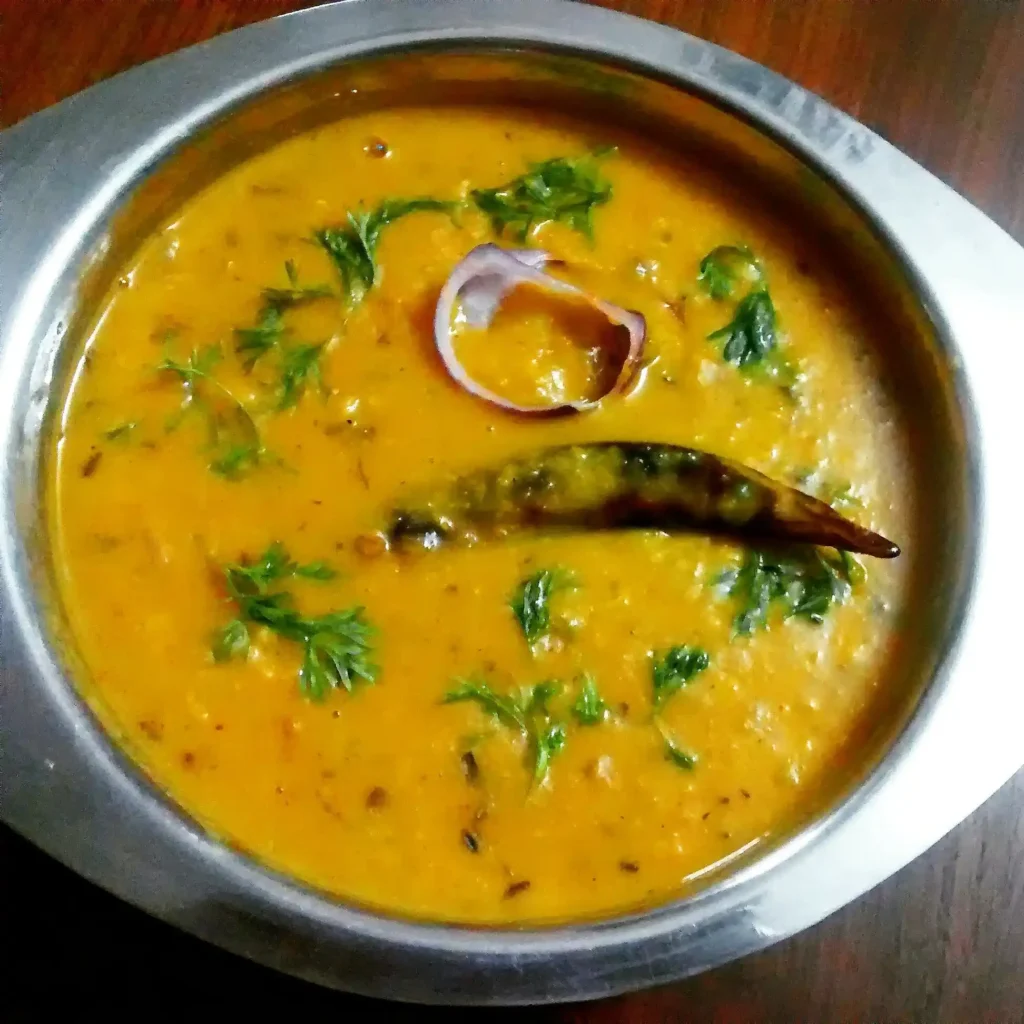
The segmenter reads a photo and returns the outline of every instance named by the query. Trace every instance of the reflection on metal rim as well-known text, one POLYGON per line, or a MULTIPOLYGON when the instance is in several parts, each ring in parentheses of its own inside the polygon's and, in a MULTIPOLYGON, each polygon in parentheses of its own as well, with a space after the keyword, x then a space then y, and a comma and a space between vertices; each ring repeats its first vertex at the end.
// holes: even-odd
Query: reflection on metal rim
POLYGON ((4 201, 0 210, 0 596, 0 810, 5 821, 82 874, 132 902, 213 942, 311 980, 373 995, 434 1002, 518 1003, 592 998, 674 979, 752 951, 823 918, 921 853, 992 793, 1024 762, 1018 735, 1024 700, 1011 657, 1016 599, 996 560, 1011 547, 1023 489, 1011 471, 1022 423, 1015 387, 1024 376, 1024 346, 1006 342, 1024 321, 1024 250, 960 197, 868 130, 799 88, 742 58, 667 28, 559 0, 405 0, 366 0, 314 9, 250 27, 118 76, 29 119, 2 135, 4 201), (389 919, 337 903, 253 863, 212 839, 161 797, 107 739, 65 678, 64 656, 53 645, 33 548, 38 509, 39 453, 50 408, 51 383, 60 386, 60 344, 87 256, 102 262, 106 227, 123 198, 181 141, 277 86, 342 61, 429 45, 436 49, 494 46, 575 55, 592 70, 593 88, 608 87, 616 67, 709 101, 724 119, 802 164, 847 204, 901 266, 935 332, 934 348, 920 354, 949 385, 950 440, 938 458, 955 482, 941 583, 920 615, 942 625, 931 639, 930 686, 878 768, 840 805, 789 840, 687 900, 613 921, 526 932, 445 927, 389 919))

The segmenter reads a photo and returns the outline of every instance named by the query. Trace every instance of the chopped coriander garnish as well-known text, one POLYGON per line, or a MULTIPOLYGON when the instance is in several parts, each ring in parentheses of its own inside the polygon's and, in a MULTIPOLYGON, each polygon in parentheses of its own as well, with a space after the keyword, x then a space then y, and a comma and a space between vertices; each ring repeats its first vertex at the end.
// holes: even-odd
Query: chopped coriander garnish
POLYGON ((581 725, 594 725, 603 721, 607 712, 607 706, 599 694, 594 677, 588 673, 584 673, 580 678, 580 688, 579 693, 572 707, 572 712, 581 725))
POLYGON ((800 489, 826 502, 834 508, 841 509, 864 506, 863 501, 850 481, 831 479, 817 466, 809 467, 804 466, 793 474, 793 479, 800 489))
POLYGON ((748 276, 752 282, 761 283, 763 276, 760 263, 746 246, 718 246, 707 254, 700 262, 697 280, 701 287, 715 300, 722 300, 732 296, 736 284, 741 274, 748 276))
POLYGON ((334 689, 352 690, 359 681, 371 683, 376 680, 377 667, 369 660, 373 628, 366 620, 360 606, 308 618, 295 611, 292 595, 284 591, 270 591, 271 585, 289 577, 299 576, 320 580, 330 579, 334 572, 322 562, 303 564, 294 562, 282 544, 274 543, 254 562, 242 562, 225 566, 225 579, 229 595, 238 607, 239 616, 220 630, 214 639, 213 654, 216 660, 247 654, 249 646, 249 633, 246 623, 261 625, 303 646, 303 657, 299 675, 300 690, 311 700, 322 700, 334 689))
MULTIPOLYGON (((186 362, 182 363, 167 356, 156 369, 174 373, 179 376, 185 386, 191 389, 200 379, 208 379, 213 368, 222 359, 223 355, 219 344, 212 344, 199 349, 193 348, 186 362)), ((186 397, 190 400, 195 396, 189 393, 186 397)))
POLYGON ((256 442, 244 442, 242 443, 231 443, 219 449, 218 453, 211 458, 209 465, 211 471, 230 480, 236 480, 258 465, 263 453, 262 447, 256 442))
POLYGON ((275 350, 279 353, 278 370, 280 377, 276 387, 278 409, 282 410, 296 405, 310 383, 323 390, 320 360, 325 343, 286 345, 285 340, 289 332, 285 325, 283 311, 300 304, 332 295, 332 290, 326 285, 300 287, 294 263, 289 260, 284 263, 289 288, 263 288, 263 303, 255 326, 235 329, 236 342, 235 351, 241 357, 244 368, 248 371, 265 355, 275 350))
POLYGON ((126 440, 131 433, 135 430, 138 425, 137 421, 125 421, 103 432, 103 437, 107 440, 126 440))
POLYGON ((321 298, 333 297, 334 293, 331 287, 326 284, 299 287, 297 270, 292 260, 286 260, 284 266, 289 285, 287 288, 264 288, 262 293, 265 304, 280 310, 321 298))
POLYGON ((547 778, 551 760, 565 747, 566 731, 564 725, 552 720, 548 706, 550 700, 560 692, 561 687, 553 681, 546 681, 506 694, 497 693, 485 680, 475 677, 460 681, 456 687, 445 694, 442 703, 474 702, 485 712, 507 727, 520 732, 528 741, 532 766, 533 783, 538 786, 547 778))
POLYGON ((252 327, 235 329, 236 342, 235 350, 241 358, 243 365, 247 370, 251 369, 261 357, 279 345, 285 333, 285 327, 280 307, 271 303, 265 303, 261 309, 257 323, 252 327))
POLYGON ((740 301, 735 310, 733 320, 723 327, 707 336, 712 340, 724 339, 722 355, 725 360, 741 368, 745 368, 763 361, 777 348, 777 320, 775 308, 767 289, 759 289, 749 293, 740 301))
POLYGON ((478 678, 459 680, 459 685, 444 695, 443 703, 450 703, 470 701, 477 703, 483 710, 508 727, 526 730, 526 720, 521 693, 503 695, 494 691, 486 681, 478 678))
POLYGON ((592 215, 594 207, 608 202, 612 195, 612 187, 601 175, 594 154, 576 158, 558 157, 531 166, 526 173, 496 188, 474 190, 471 195, 478 208, 490 218, 494 232, 500 236, 509 228, 514 238, 523 241, 534 227, 553 221, 560 221, 592 238, 592 215))
POLYGON ((551 626, 550 599, 554 593, 571 585, 571 576, 561 569, 542 569, 520 582, 509 601, 509 605, 520 625, 526 640, 531 646, 547 634, 551 626))
POLYGON ((431 211, 450 212, 456 206, 453 202, 424 197, 405 199, 389 199, 382 202, 371 211, 348 212, 346 225, 318 230, 314 236, 332 260, 341 278, 344 293, 351 307, 358 306, 378 280, 379 271, 376 259, 376 251, 383 228, 398 219, 414 212, 431 211))
POLYGON ((659 708, 672 696, 702 672, 708 668, 710 659, 706 651, 698 647, 687 645, 676 645, 662 654, 654 653, 651 660, 651 670, 653 689, 653 700, 655 709, 659 708))
POLYGON ((866 578, 866 571, 861 561, 852 553, 841 549, 838 554, 842 572, 852 587, 864 582, 866 578))
POLYGON ((722 358, 745 372, 763 371, 784 389, 789 390, 797 383, 797 371, 780 353, 777 314, 761 263, 747 247, 719 246, 705 256, 699 266, 698 283, 713 299, 721 301, 733 296, 741 276, 749 282, 750 290, 738 300, 731 322, 708 335, 709 340, 722 342, 722 358))
POLYGON ((220 662, 228 660, 234 657, 246 657, 249 651, 250 641, 248 629, 245 623, 239 619, 234 619, 218 630, 214 636, 212 644, 212 653, 215 661, 220 662))
POLYGON ((282 350, 280 369, 281 378, 277 388, 279 409, 292 408, 299 400, 310 383, 323 391, 323 383, 320 362, 324 344, 295 345, 282 350))
POLYGON ((857 507, 863 507, 864 502, 855 492, 852 484, 848 482, 836 482, 827 487, 824 498, 833 508, 842 509, 857 507))
POLYGON ((557 723, 547 723, 532 736, 534 751, 534 767, 533 780, 535 784, 541 784, 547 776, 551 760, 564 749, 566 738, 566 731, 564 725, 557 723))
POLYGON ((749 551, 739 569, 723 577, 725 591, 738 601, 739 607, 734 622, 734 632, 739 635, 748 635, 758 629, 767 627, 770 608, 773 602, 781 607, 784 618, 800 617, 819 625, 833 606, 843 603, 849 595, 852 586, 864 579, 864 569, 854 557, 845 553, 827 555, 818 549, 807 547, 784 553, 749 551))
POLYGON ((206 448, 209 453, 209 470, 232 480, 237 479, 260 462, 264 453, 259 431, 251 415, 242 403, 212 377, 211 371, 223 356, 218 345, 210 345, 201 350, 193 349, 185 363, 167 357, 157 366, 158 370, 176 374, 181 380, 185 393, 179 412, 168 423, 167 430, 175 429, 189 409, 198 408, 206 414, 208 439, 206 448))
POLYGON ((687 770, 693 770, 698 762, 698 756, 681 748, 674 740, 667 736, 663 736, 664 742, 664 750, 666 759, 678 767, 687 770))
POLYGON ((228 566, 225 571, 232 577, 229 581, 238 589, 254 588, 263 591, 272 583, 291 577, 301 577, 323 581, 333 579, 337 573, 323 561, 302 564, 292 560, 285 546, 279 541, 272 542, 255 562, 245 562, 228 566))

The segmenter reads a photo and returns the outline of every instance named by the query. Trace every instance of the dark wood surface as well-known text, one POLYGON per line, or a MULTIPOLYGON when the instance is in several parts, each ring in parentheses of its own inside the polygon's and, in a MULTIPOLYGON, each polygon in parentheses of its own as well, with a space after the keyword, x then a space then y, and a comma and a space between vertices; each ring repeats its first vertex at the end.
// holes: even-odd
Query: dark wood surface
MULTIPOLYGON (((597 1004, 529 1012, 530 1019, 561 1022, 760 1021, 1024 1021, 1024 779, 1022 772, 950 836, 895 877, 820 925, 768 951, 674 986, 597 1004)), ((1024 234, 1024 0, 600 0, 604 5, 660 20, 738 51, 799 82, 859 118, 957 188, 1020 240, 1024 234)), ((389 1020, 418 1020, 423 1011, 390 1007, 329 992, 280 976, 187 937, 88 885, 6 830, 0 829, 0 904, 6 953, 0 971, 0 1019, 49 1020, 70 1003, 77 1013, 106 1011, 118 1019, 128 1010, 126 978, 148 995, 137 1009, 189 1010, 204 1019, 222 1005, 244 1013, 282 1005, 306 1017, 312 1011, 356 1020, 386 1011, 389 1020)), ((0 0, 0 124, 8 124, 120 70, 232 28, 310 4, 293 0, 0 0)), ((501 1020, 520 1019, 525 1010, 483 1015, 501 1020)), ((475 1011, 451 1013, 446 1020, 478 1019, 475 1011)), ((1023 684, 1018 667, 1007 684, 1023 684)))

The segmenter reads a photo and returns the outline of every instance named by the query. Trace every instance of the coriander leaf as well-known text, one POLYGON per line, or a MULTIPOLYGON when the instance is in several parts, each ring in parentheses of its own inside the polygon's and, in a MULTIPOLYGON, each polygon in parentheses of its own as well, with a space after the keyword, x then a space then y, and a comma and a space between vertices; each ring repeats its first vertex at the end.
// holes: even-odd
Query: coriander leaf
POLYGON ((551 721, 547 703, 560 692, 561 687, 553 681, 545 681, 511 694, 498 694, 484 679, 472 678, 458 681, 460 685, 444 694, 442 703, 472 702, 501 723, 525 736, 533 763, 532 776, 534 784, 542 783, 547 775, 551 759, 564 749, 566 737, 565 726, 551 721))
POLYGON ((806 466, 799 469, 792 474, 794 481, 800 489, 826 502, 834 508, 839 509, 858 507, 863 507, 863 501, 850 481, 831 478, 818 466, 806 466))
MULTIPOLYGON (((263 288, 262 293, 263 301, 255 327, 235 328, 235 352, 241 356, 244 368, 249 371, 263 355, 280 346, 288 332, 284 324, 283 310, 323 297, 330 297, 333 293, 329 286, 323 284, 299 288, 297 273, 293 261, 287 260, 284 265, 289 284, 288 288, 263 288)), ((286 363, 287 355, 281 362, 286 363)))
POLYGON ((832 508, 845 509, 857 507, 863 507, 863 501, 855 492, 852 484, 848 482, 837 482, 829 485, 826 489, 826 494, 824 498, 832 508))
POLYGON ((708 335, 708 340, 723 341, 722 358, 745 373, 762 372, 792 396, 799 377, 798 371, 783 355, 779 345, 777 315, 773 301, 763 282, 740 300, 735 309, 733 319, 723 327, 708 335))
POLYGON ((256 326, 248 328, 235 328, 236 340, 235 351, 241 357, 244 368, 250 370, 259 359, 278 345, 286 332, 280 308, 274 304, 265 304, 262 308, 256 326))
POLYGON ((336 577, 337 573, 333 568, 323 561, 316 561, 303 565, 293 564, 292 573, 296 576, 319 581, 327 581, 336 577))
POLYGON ((379 270, 376 261, 376 251, 382 229, 397 219, 415 212, 431 211, 450 212, 456 204, 427 197, 386 199, 371 211, 361 210, 348 213, 346 224, 317 231, 314 236, 330 257, 341 279, 344 293, 351 308, 359 305, 378 280, 379 270))
POLYGON ((489 217, 495 234, 502 235, 508 228, 519 241, 525 240, 532 228, 554 221, 561 221, 590 238, 592 234, 592 212, 594 207, 608 202, 612 195, 612 186, 601 177, 594 154, 577 158, 558 157, 533 165, 522 175, 496 188, 474 190, 471 195, 478 208, 489 217))
POLYGON ((664 736, 664 750, 666 759, 670 761, 678 767, 687 770, 693 770, 698 762, 698 756, 684 750, 675 743, 671 738, 664 736))
POLYGON ((781 607, 784 618, 800 617, 819 625, 831 608, 847 600, 853 584, 861 582, 864 576, 863 566, 849 555, 827 556, 816 547, 783 552, 749 551, 726 592, 738 600, 739 606, 734 622, 734 633, 747 636, 758 629, 767 628, 770 606, 775 603, 781 607))
POLYGON ((725 246, 717 247, 707 254, 699 263, 698 283, 714 300, 722 300, 731 296, 741 273, 748 274, 754 282, 760 283, 764 277, 759 261, 746 246, 725 246))
POLYGON ((326 284, 299 287, 298 276, 293 260, 288 259, 284 264, 289 286, 285 288, 263 288, 262 295, 266 306, 281 310, 321 298, 332 297, 334 293, 330 286, 326 284))
POLYGON ((280 368, 281 379, 277 387, 278 401, 278 409, 284 409, 294 406, 302 396, 309 384, 314 384, 323 391, 323 385, 320 361, 324 343, 291 346, 282 350, 280 368))
POLYGON ((521 703, 527 715, 535 713, 548 714, 548 702, 561 693, 562 687, 557 681, 547 680, 524 689, 521 694, 521 703))
POLYGON ((607 710, 607 706, 600 696, 593 676, 585 672, 580 678, 580 691, 572 707, 572 712, 581 725, 595 725, 604 720, 607 710))
POLYGON ((198 380, 209 377, 211 371, 223 356, 220 345, 212 344, 200 349, 193 348, 186 362, 182 363, 167 356, 157 367, 158 370, 171 372, 179 376, 183 383, 188 387, 193 387, 198 380))
POLYGON ((866 571, 861 561, 854 555, 850 552, 842 550, 838 552, 841 570, 847 582, 854 586, 864 582, 866 578, 866 571))
POLYGON ((235 619, 225 625, 215 634, 212 645, 212 653, 215 661, 220 662, 225 661, 237 656, 244 657, 248 655, 250 640, 248 630, 244 622, 239 619, 235 619))
POLYGON ((193 349, 187 361, 183 363, 167 357, 157 366, 157 370, 173 373, 181 380, 185 394, 179 412, 166 423, 168 431, 175 429, 190 409, 197 408, 206 414, 208 465, 211 471, 232 480, 237 479, 260 462, 264 452, 258 428, 245 406, 211 376, 212 369, 222 357, 220 345, 210 345, 201 350, 193 349))
POLYGON ((261 447, 256 444, 241 443, 243 444, 229 444, 218 451, 210 460, 209 467, 212 472, 229 480, 238 480, 248 471, 254 468, 259 464, 262 453, 261 447))
POLYGON ((764 360, 777 346, 777 319, 774 305, 767 290, 759 289, 749 293, 737 305, 733 319, 724 327, 709 334, 708 339, 715 340, 724 339, 722 354, 726 361, 743 368, 756 364, 764 360))
POLYGON ((138 425, 137 421, 126 421, 103 432, 103 437, 107 440, 125 440, 138 425))
MULTIPOLYGON (((239 609, 239 618, 222 629, 219 648, 215 642, 215 658, 219 649, 230 650, 236 637, 239 650, 244 623, 251 622, 268 628, 287 640, 302 644, 303 656, 299 674, 300 691, 310 700, 320 701, 336 688, 351 691, 358 681, 374 683, 379 669, 370 661, 371 649, 370 641, 375 631, 365 618, 361 606, 312 617, 304 617, 295 609, 292 595, 284 591, 269 592, 270 585, 290 576, 299 575, 326 580, 331 572, 321 561, 303 566, 292 561, 283 545, 275 541, 256 562, 231 564, 223 567, 229 595, 239 609)), ((245 631, 246 650, 249 634, 245 631)))
POLYGON ((302 627, 306 635, 304 655, 300 676, 300 686, 304 694, 316 701, 323 700, 332 689, 343 688, 350 693, 359 680, 370 683, 376 680, 377 667, 368 661, 369 641, 374 629, 364 620, 362 608, 355 608, 302 621, 302 627))
POLYGON ((571 585, 571 576, 560 569, 544 569, 535 573, 520 583, 509 600, 509 605, 520 625, 527 642, 532 645, 548 633, 551 624, 550 599, 554 593, 571 585))
POLYGON ((255 562, 243 562, 225 566, 229 587, 233 594, 264 594, 271 583, 293 576, 298 576, 319 580, 334 579, 335 571, 322 561, 301 564, 292 560, 285 546, 279 541, 273 541, 255 562))
POLYGON ((653 701, 656 709, 661 707, 668 699, 702 672, 708 668, 710 661, 709 655, 701 648, 688 645, 676 645, 661 655, 654 653, 651 659, 651 669, 653 688, 653 701))
POLYGON ((477 678, 458 681, 459 685, 445 694, 442 703, 450 703, 470 701, 476 703, 486 712, 506 725, 523 731, 527 728, 525 711, 520 700, 515 697, 496 693, 485 680, 477 678))
POLYGON ((544 726, 533 734, 532 741, 534 760, 533 780, 535 784, 541 784, 547 776, 551 760, 564 749, 566 738, 566 731, 564 725, 553 723, 544 726))

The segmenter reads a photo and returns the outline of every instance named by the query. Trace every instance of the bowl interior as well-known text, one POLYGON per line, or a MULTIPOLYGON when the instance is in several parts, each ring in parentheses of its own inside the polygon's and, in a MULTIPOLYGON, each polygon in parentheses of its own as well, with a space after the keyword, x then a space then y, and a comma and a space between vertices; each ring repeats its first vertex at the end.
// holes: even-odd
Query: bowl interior
MULTIPOLYGON (((31 365, 26 368, 15 417, 23 424, 16 454, 17 522, 27 556, 36 607, 69 679, 107 729, 113 728, 92 693, 61 603, 48 536, 48 454, 60 429, 59 413, 80 349, 108 289, 145 239, 194 193, 232 167, 285 138, 357 112, 397 105, 445 103, 536 104, 604 122, 619 122, 654 138, 666 147, 698 153, 812 231, 862 295, 869 296, 879 325, 876 369, 896 398, 915 452, 916 542, 927 555, 919 558, 908 604, 916 610, 902 625, 906 639, 878 698, 883 710, 875 718, 883 723, 864 745, 865 756, 835 783, 829 794, 775 839, 776 845, 822 825, 875 772, 885 772, 887 754, 913 718, 937 674, 956 621, 970 544, 970 465, 966 419, 948 342, 930 315, 928 299, 912 270, 863 208, 822 170, 800 158, 779 141, 711 99, 631 71, 563 53, 464 47, 453 49, 423 48, 337 66, 305 76, 237 104, 172 151, 165 152, 112 203, 95 227, 83 235, 40 308, 31 365)), ((768 847, 760 846, 747 860, 741 857, 702 878, 701 885, 721 883, 741 866, 756 871, 768 847)), ((142 787, 149 784, 127 758, 123 767, 142 787)))

